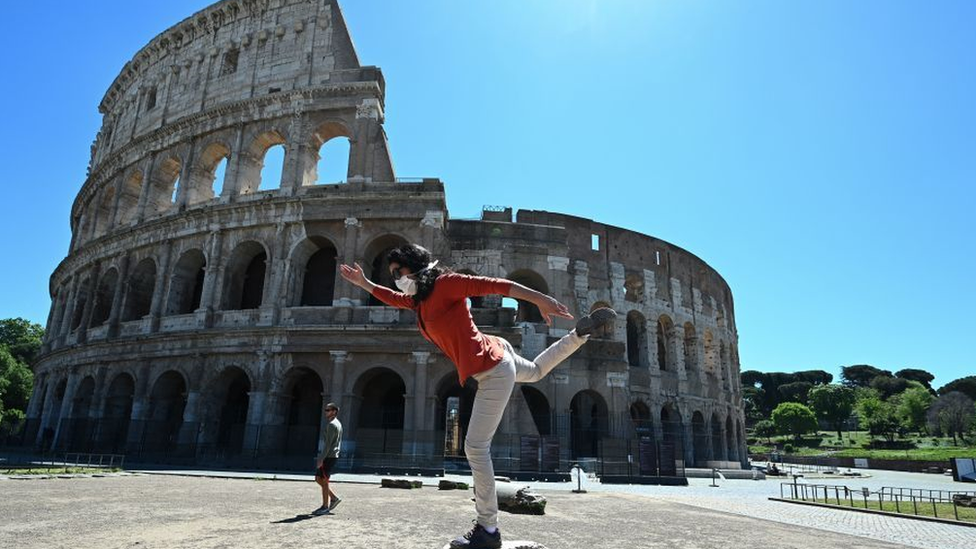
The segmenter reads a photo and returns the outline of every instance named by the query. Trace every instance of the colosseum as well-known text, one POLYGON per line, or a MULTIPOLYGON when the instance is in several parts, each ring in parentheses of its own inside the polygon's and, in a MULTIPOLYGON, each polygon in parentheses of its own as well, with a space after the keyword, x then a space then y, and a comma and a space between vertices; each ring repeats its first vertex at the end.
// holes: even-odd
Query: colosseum
MULTIPOLYGON (((386 307, 337 276, 337 264, 359 262, 376 281, 393 286, 383 261, 386 250, 405 242, 421 243, 455 271, 508 278, 554 296, 578 313, 609 305, 621 313, 610 336, 594 339, 540 383, 517 386, 493 446, 499 471, 563 472, 579 461, 607 476, 680 478, 686 467, 739 467, 747 464, 732 293, 722 277, 699 257, 662 240, 588 219, 549 212, 486 206, 478 220, 450 219, 443 184, 438 178, 398 179, 384 129, 385 81, 379 67, 361 65, 337 0, 224 0, 200 11, 155 37, 125 65, 98 105, 104 120, 91 149, 88 175, 72 207, 70 249, 49 280, 52 302, 25 431, 25 443, 47 450, 127 454, 131 460, 308 469, 317 448, 325 401, 338 402, 345 429, 341 466, 353 470, 395 466, 424 469, 463 468, 462 439, 474 394, 459 385, 454 366, 418 334, 414 312, 386 307), (321 165, 347 166, 341 183, 319 181, 321 165), (281 158, 280 178, 261 178, 269 158, 281 158)), ((531 304, 490 296, 470 300, 470 312, 482 330, 508 338, 522 355, 531 357, 573 326, 562 318, 549 328, 531 304)))

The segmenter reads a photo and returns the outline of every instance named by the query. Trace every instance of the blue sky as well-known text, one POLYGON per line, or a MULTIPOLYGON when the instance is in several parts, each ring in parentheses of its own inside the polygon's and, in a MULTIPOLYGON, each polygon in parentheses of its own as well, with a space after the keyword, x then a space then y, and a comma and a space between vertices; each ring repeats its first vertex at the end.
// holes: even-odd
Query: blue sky
MULTIPOLYGON (((434 176, 445 180, 452 217, 477 217, 485 204, 571 213, 653 235, 692 251, 723 274, 734 293, 742 368, 783 371, 817 368, 837 373, 840 365, 866 363, 893 370, 915 366, 935 373, 937 385, 974 372, 976 215, 976 2, 839 1, 781 2, 772 1, 498 0, 491 2, 349 0, 342 5, 362 63, 382 66, 387 82, 386 127, 399 176, 434 176)), ((93 3, 16 4, 6 7, 9 25, 0 36, 0 67, 6 83, 0 90, 7 131, 0 133, 3 180, 0 317, 22 316, 44 324, 49 306, 48 277, 68 249, 70 204, 84 180, 90 144, 99 126, 98 101, 126 61, 155 35, 208 4, 190 1, 150 3, 113 0, 93 3)))

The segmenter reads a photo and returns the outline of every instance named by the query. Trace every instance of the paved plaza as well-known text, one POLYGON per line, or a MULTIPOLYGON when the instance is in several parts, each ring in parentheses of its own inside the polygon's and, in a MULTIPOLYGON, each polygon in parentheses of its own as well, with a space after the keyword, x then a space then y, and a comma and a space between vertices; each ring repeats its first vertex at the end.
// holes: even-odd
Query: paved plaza
MULTIPOLYGON (((410 491, 378 488, 377 477, 345 476, 336 491, 345 499, 335 516, 305 517, 318 503, 317 487, 302 476, 289 477, 300 482, 165 475, 144 475, 123 477, 0 481, 0 548, 216 548, 315 547, 439 549, 449 537, 465 529, 474 512, 469 492, 439 491, 430 486, 410 491)), ((589 549, 645 547, 710 548, 744 547, 753 548, 891 548, 908 546, 952 548, 970 546, 976 541, 976 529, 768 502, 762 491, 778 486, 778 482, 728 481, 718 489, 694 478, 690 487, 636 487, 591 485, 589 494, 572 494, 567 484, 538 485, 550 501, 545 517, 502 514, 502 528, 507 539, 532 539, 552 549, 582 547, 589 549), (891 531, 888 537, 878 536, 881 530, 891 531)))

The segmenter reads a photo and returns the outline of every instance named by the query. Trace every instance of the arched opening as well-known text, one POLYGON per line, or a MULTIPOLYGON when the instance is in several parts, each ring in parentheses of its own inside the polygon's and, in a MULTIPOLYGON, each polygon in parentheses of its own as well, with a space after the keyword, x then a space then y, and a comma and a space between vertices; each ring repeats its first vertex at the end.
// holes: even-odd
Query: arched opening
POLYGON ((187 392, 186 382, 179 372, 170 370, 166 372, 159 377, 154 384, 150 396, 150 409, 149 413, 150 423, 146 428, 147 440, 146 447, 151 451, 164 451, 174 448, 178 443, 179 432, 182 425, 187 392))
MULTIPOLYGON (((528 269, 520 269, 508 274, 507 278, 515 282, 544 294, 549 294, 547 282, 540 274, 528 269)), ((517 300, 518 304, 518 309, 516 317, 517 322, 521 322, 540 323, 544 321, 538 307, 528 301, 517 300)))
POLYGON ((738 461, 737 453, 738 454, 735 442, 735 433, 731 416, 727 416, 725 424, 726 452, 727 460, 732 461, 738 461))
POLYGON ((103 450, 108 453, 121 453, 125 450, 128 433, 135 387, 134 379, 128 374, 123 373, 116 376, 110 384, 106 394, 103 418, 100 429, 101 435, 100 439, 103 450))
POLYGON ((357 444, 357 454, 367 458, 372 455, 399 454, 402 450, 405 398, 406 390, 404 381, 395 371, 385 368, 375 368, 365 373, 356 383, 354 393, 359 402, 358 418, 356 434, 357 444))
POLYGON ((296 287, 302 289, 298 295, 299 301, 294 305, 303 306, 329 306, 333 304, 336 277, 337 257, 338 253, 334 245, 326 238, 319 236, 313 236, 301 243, 294 252, 292 263, 296 287))
POLYGON ((663 371, 673 371, 672 363, 674 358, 672 354, 672 339, 674 331, 673 323, 670 318, 665 315, 661 315, 658 320, 657 325, 657 359, 659 369, 663 371))
POLYGON ((118 284, 118 270, 111 268, 99 277, 98 287, 94 296, 93 310, 91 319, 90 326, 95 327, 102 325, 110 318, 111 310, 115 291, 118 284))
POLYGON ((643 314, 635 310, 633 310, 627 313, 627 353, 629 365, 634 368, 646 368, 648 365, 648 346, 646 320, 643 314))
POLYGON ((87 276, 79 285, 77 291, 70 329, 73 331, 79 327, 83 319, 84 310, 88 300, 88 295, 90 291, 91 281, 87 276))
POLYGON ((237 367, 227 367, 214 382, 214 389, 211 395, 212 401, 217 407, 216 449, 226 455, 236 455, 242 451, 247 422, 251 384, 248 375, 241 369, 237 367))
POLYGON ((75 393, 74 402, 72 403, 70 437, 67 447, 68 451, 86 452, 91 451, 94 431, 91 419, 94 396, 95 382, 93 376, 86 376, 80 383, 75 393))
POLYGON ((316 170, 313 180, 317 184, 337 183, 347 181, 350 155, 350 144, 349 133, 341 124, 334 122, 326 122, 318 127, 315 133, 315 143, 317 147, 316 170))
POLYGON ((140 319, 150 314, 156 278, 156 264, 150 257, 140 261, 129 277, 123 310, 122 321, 128 321, 140 319))
POLYGON ((96 238, 108 233, 112 227, 112 216, 115 199, 115 189, 109 185, 103 192, 97 208, 93 213, 95 226, 93 236, 96 238))
POLYGON ((180 191, 180 177, 183 163, 175 156, 170 156, 158 164, 152 178, 151 194, 146 209, 146 216, 162 215, 173 211, 180 191))
POLYGON ((540 436, 549 436, 552 432, 552 412, 548 400, 542 392, 534 388, 527 385, 521 385, 522 396, 528 407, 532 416, 536 428, 540 436))
POLYGON ((640 439, 653 440, 653 423, 650 410, 646 403, 641 401, 637 401, 630 405, 629 412, 636 436, 640 439))
POLYGON ((705 467, 708 459, 708 452, 709 446, 705 420, 702 412, 696 411, 692 417, 692 432, 693 440, 694 462, 697 467, 705 467))
POLYGON ((711 431, 712 455, 714 460, 721 460, 723 452, 724 442, 722 434, 722 424, 720 419, 717 414, 713 414, 711 418, 711 431))
POLYGON ((709 375, 716 376, 718 367, 717 365, 718 359, 712 335, 710 331, 706 329, 703 339, 705 372, 709 375))
POLYGON ((689 321, 684 324, 683 352, 686 372, 694 372, 698 370, 697 343, 697 335, 694 327, 689 321))
POLYGON ((249 241, 236 246, 227 265, 223 310, 237 310, 256 309, 262 305, 267 265, 267 254, 264 247, 256 241, 249 241))
POLYGON ((138 211, 138 204, 143 182, 143 174, 139 171, 134 171, 125 178, 121 188, 117 207, 116 222, 116 226, 126 226, 131 224, 136 218, 138 211))
POLYGON ((225 181, 226 169, 230 155, 230 149, 225 144, 217 142, 209 144, 199 158, 198 168, 193 175, 193 183, 194 191, 188 203, 192 206, 218 197, 222 192, 225 181))
POLYGON ((286 374, 284 382, 284 393, 287 400, 286 423, 286 438, 284 442, 284 454, 291 456, 314 456, 318 449, 320 427, 323 417, 323 386, 320 376, 309 368, 294 368, 286 374))
POLYGON ((262 165, 260 173, 260 183, 257 190, 262 191, 280 189, 284 165, 285 153, 285 148, 283 144, 270 146, 265 152, 262 161, 262 165))
POLYGON ((463 445, 470 419, 476 392, 471 385, 466 387, 459 385, 456 373, 451 373, 442 378, 437 389, 437 406, 436 429, 444 433, 444 456, 464 456, 464 451, 463 445))
MULTIPOLYGON (((392 249, 407 243, 407 241, 401 237, 394 235, 384 235, 374 240, 367 246, 365 257, 369 263, 370 273, 369 278, 376 284, 396 290, 394 281, 389 271, 389 264, 387 260, 387 255, 392 249)), ((369 306, 383 306, 384 304, 370 294, 368 302, 369 306)))
POLYGON ((684 444, 683 431, 684 427, 680 412, 670 403, 662 407, 660 416, 663 436, 660 448, 660 475, 665 476, 673 476, 677 475, 679 460, 683 460, 684 444))
POLYGON ((570 405, 571 419, 571 445, 573 457, 599 457, 599 442, 608 434, 608 414, 606 402, 600 394, 591 390, 579 391, 573 398, 570 405))
POLYGON ((166 315, 190 314, 199 308, 205 275, 206 260, 201 250, 194 249, 183 253, 180 257, 175 266, 170 284, 170 292, 166 310, 166 315))

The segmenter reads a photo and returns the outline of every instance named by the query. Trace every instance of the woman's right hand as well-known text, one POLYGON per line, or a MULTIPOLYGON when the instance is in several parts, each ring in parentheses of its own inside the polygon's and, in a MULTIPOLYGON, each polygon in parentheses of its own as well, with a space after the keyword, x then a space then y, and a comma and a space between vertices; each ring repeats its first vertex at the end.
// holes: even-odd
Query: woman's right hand
POLYGON ((358 263, 354 263, 354 266, 350 267, 349 265, 343 264, 340 265, 340 274, 344 279, 357 286, 361 287, 365 287, 367 280, 361 267, 358 263))

